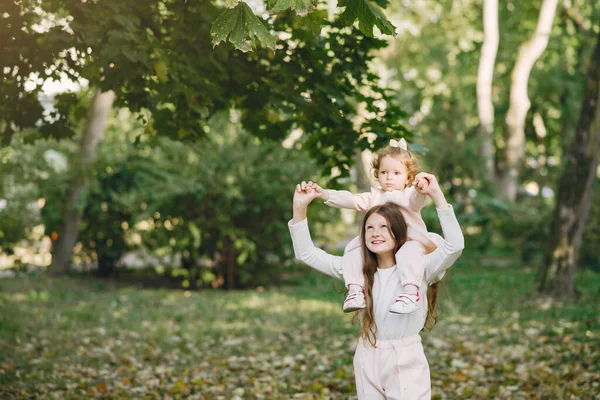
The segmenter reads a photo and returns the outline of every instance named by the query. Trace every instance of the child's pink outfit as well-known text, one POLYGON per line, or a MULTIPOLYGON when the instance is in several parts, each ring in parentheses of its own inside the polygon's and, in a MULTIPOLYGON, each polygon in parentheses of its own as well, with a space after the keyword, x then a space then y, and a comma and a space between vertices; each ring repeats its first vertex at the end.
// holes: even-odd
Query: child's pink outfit
MULTIPOLYGON (((348 191, 326 190, 329 197, 325 204, 331 207, 353 209, 361 211, 365 211, 375 206, 391 202, 399 206, 406 222, 408 227, 408 235, 411 240, 407 241, 396 254, 396 264, 403 267, 398 269, 400 280, 404 286, 413 285, 418 288, 423 277, 424 269, 421 256, 425 253, 425 245, 435 247, 434 243, 429 237, 426 226, 420 214, 421 209, 430 201, 427 196, 420 194, 411 186, 403 190, 387 191, 377 188, 372 188, 370 192, 354 194, 348 191)), ((364 287, 364 277, 362 271, 362 251, 360 243, 360 236, 356 236, 345 248, 342 265, 344 279, 346 286, 357 285, 364 287)), ((419 302, 418 295, 415 299, 419 302)))

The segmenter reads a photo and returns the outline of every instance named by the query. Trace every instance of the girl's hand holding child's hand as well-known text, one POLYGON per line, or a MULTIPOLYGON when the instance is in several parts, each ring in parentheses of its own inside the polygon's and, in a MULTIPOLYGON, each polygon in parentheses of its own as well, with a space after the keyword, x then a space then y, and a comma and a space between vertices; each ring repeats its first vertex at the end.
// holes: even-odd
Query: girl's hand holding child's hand
POLYGON ((413 183, 416 190, 420 193, 424 195, 430 195, 437 191, 441 191, 437 180, 434 175, 424 172, 420 172, 422 173, 417 174, 413 183))
POLYGON ((312 202, 312 200, 319 197, 318 193, 314 188, 312 182, 308 182, 302 181, 302 183, 298 184, 294 193, 293 204, 295 206, 301 207, 305 207, 312 202))
POLYGON ((329 195, 326 190, 321 187, 317 184, 312 182, 313 181, 309 181, 309 183, 308 183, 313 190, 317 193, 317 197, 321 199, 326 202, 329 198, 329 195))

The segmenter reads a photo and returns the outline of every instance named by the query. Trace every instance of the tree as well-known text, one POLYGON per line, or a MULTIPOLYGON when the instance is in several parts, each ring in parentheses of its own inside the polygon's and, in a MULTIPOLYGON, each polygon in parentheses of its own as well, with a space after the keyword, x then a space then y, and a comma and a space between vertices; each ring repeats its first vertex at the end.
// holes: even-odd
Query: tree
MULTIPOLYGON (((299 143, 329 174, 334 167, 341 172, 340 177, 347 176, 354 161, 355 150, 382 146, 396 132, 405 130, 400 121, 403 114, 394 103, 392 92, 380 86, 378 77, 370 69, 373 51, 386 46, 384 41, 372 38, 374 25, 391 33, 389 24, 369 0, 348 0, 346 10, 338 21, 326 21, 319 9, 302 19, 279 4, 274 7, 281 12, 269 21, 275 34, 273 39, 263 39, 278 51, 262 48, 245 53, 235 51, 229 46, 213 47, 210 30, 222 27, 215 19, 223 10, 216 1, 186 2, 175 0, 146 2, 142 8, 134 9, 127 3, 117 0, 96 2, 25 1, 3 4, 0 10, 4 23, 0 32, 10 39, 2 44, 0 62, 1 81, 0 128, 2 143, 7 144, 16 130, 42 123, 41 136, 71 137, 78 131, 71 114, 75 103, 74 96, 60 96, 50 118, 45 118, 38 98, 42 81, 64 75, 74 80, 86 79, 92 89, 115 93, 115 107, 126 107, 135 112, 146 109, 151 112, 152 122, 147 124, 146 135, 153 137, 159 135, 182 141, 198 141, 219 133, 210 132, 209 119, 221 110, 237 109, 244 128, 257 138, 283 141, 292 129, 299 129, 305 134, 299 143), (371 118, 359 126, 353 125, 358 106, 369 110, 371 118), (346 28, 358 18, 361 32, 346 28), (367 132, 372 134, 373 142, 366 137, 367 132), (322 26, 327 33, 319 36, 322 26), (363 18, 368 14, 375 19, 363 18)), ((245 32, 249 24, 263 32, 264 27, 243 2, 233 9, 224 11, 223 18, 234 24, 238 16, 245 21, 238 28, 245 32)), ((74 208, 59 235, 58 252, 65 257, 74 240, 70 226, 78 226, 74 208)), ((253 40, 235 30, 218 33, 241 47, 253 40)), ((85 185, 75 184, 70 200, 83 199, 85 185)), ((66 262, 61 255, 52 270, 58 272, 66 262)))
POLYGON ((590 209, 595 186, 598 180, 597 170, 600 153, 600 35, 598 35, 594 52, 586 76, 585 93, 574 138, 564 157, 566 166, 558 184, 556 203, 550 236, 543 263, 540 268, 540 277, 539 292, 561 298, 574 298, 576 294, 574 278, 577 267, 582 236, 590 209))
MULTIPOLYGON (((283 140, 294 127, 304 132, 303 146, 329 171, 336 166, 345 177, 353 162, 355 150, 381 146, 398 130, 402 130, 401 111, 393 102, 393 92, 379 86, 379 77, 369 68, 375 52, 387 43, 346 27, 355 20, 348 14, 333 21, 325 20, 323 11, 315 10, 303 18, 288 11, 281 11, 269 21, 276 36, 276 51, 260 47, 255 52, 239 53, 226 44, 213 47, 210 31, 212 23, 223 10, 212 1, 186 2, 175 0, 146 2, 144 7, 134 10, 125 2, 114 0, 98 2, 44 2, 41 6, 34 0, 3 5, 4 34, 11 39, 1 49, 0 72, 4 74, 0 89, 5 101, 0 104, 0 131, 5 144, 14 130, 44 121, 42 132, 49 136, 62 137, 74 135, 76 127, 69 125, 68 112, 75 100, 61 97, 52 118, 44 118, 38 98, 42 81, 66 74, 72 80, 86 79, 92 88, 115 91, 115 106, 137 111, 147 109, 151 111, 154 123, 148 126, 148 132, 181 140, 198 140, 209 135, 207 120, 221 110, 235 108, 241 111, 241 122, 250 133, 258 137, 283 140), (352 124, 359 106, 371 111, 370 119, 359 126, 352 124), (365 135, 368 131, 376 136, 372 144, 365 135), (49 28, 39 33, 40 20, 49 28), (30 80, 32 75, 38 74, 33 86, 30 80)), ((366 0, 351 0, 346 10, 350 12, 357 5, 371 3, 366 0)), ((377 22, 359 24, 363 31, 370 33, 377 22)), ((247 6, 240 2, 238 11, 247 6)))
POLYGON ((486 172, 486 177, 489 182, 493 182, 495 177, 494 146, 493 136, 494 126, 494 111, 492 91, 493 83, 493 75, 499 40, 498 17, 498 0, 484 0, 483 11, 484 40, 481 50, 481 54, 477 76, 477 106, 479 118, 479 129, 482 142, 480 149, 480 153, 483 160, 486 172))
POLYGON ((544 0, 540 10, 537 27, 531 39, 523 44, 519 49, 517 59, 512 74, 512 81, 510 91, 510 105, 505 118, 507 141, 504 161, 498 183, 499 183, 498 197, 512 201, 516 199, 519 183, 519 178, 525 154, 525 120, 531 105, 527 91, 530 72, 537 61, 547 46, 558 2, 558 0, 544 0))
MULTIPOLYGON (((490 245, 521 249, 530 256, 542 253, 546 245, 543 239, 549 228, 547 223, 552 193, 560 173, 560 162, 565 146, 560 143, 573 137, 581 99, 583 49, 593 41, 589 34, 598 28, 597 7, 585 0, 574 0, 561 5, 560 12, 552 31, 553 36, 531 73, 528 82, 531 107, 524 124, 525 141, 524 164, 519 176, 519 187, 526 187, 527 192, 511 205, 494 197, 494 186, 484 184, 490 180, 483 168, 487 161, 481 156, 480 123, 475 93, 485 34, 483 23, 483 1, 423 2, 418 8, 393 3, 388 11, 394 12, 394 4, 401 9, 395 17, 401 27, 392 45, 382 53, 391 78, 389 84, 398 89, 400 105, 408 112, 417 143, 423 145, 425 166, 438 174, 440 181, 445 183, 473 245, 482 249, 490 245)), ((498 10, 500 38, 491 90, 495 121, 503 121, 509 106, 511 74, 519 47, 536 28, 541 2, 502 2, 498 10)), ((491 137, 495 154, 494 164, 501 159, 505 133, 503 124, 496 123, 491 137)))
POLYGON ((82 213, 82 207, 91 175, 92 167, 96 159, 98 148, 104 134, 104 127, 114 99, 114 93, 96 91, 90 109, 90 114, 80 142, 80 151, 77 155, 74 164, 74 172, 61 227, 58 232, 58 237, 53 247, 51 264, 48 271, 53 275, 59 275, 67 272, 70 262, 73 249, 77 241, 82 213))

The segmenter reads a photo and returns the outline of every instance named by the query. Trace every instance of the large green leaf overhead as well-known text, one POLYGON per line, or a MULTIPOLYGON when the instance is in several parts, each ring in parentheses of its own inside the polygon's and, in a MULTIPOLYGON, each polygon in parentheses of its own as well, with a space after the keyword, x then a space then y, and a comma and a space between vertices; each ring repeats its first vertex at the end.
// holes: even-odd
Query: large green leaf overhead
POLYGON ((257 40, 266 47, 274 49, 276 40, 269 32, 260 20, 245 2, 239 2, 235 7, 224 11, 212 24, 211 32, 214 46, 218 45, 222 41, 229 40, 236 48, 244 52, 252 50, 255 46, 255 40, 257 40))
POLYGON ((354 23, 358 18, 358 27, 362 33, 369 37, 373 37, 373 27, 377 26, 383 34, 395 35, 395 27, 387 19, 379 7, 368 0, 340 0, 338 4, 339 7, 346 7, 345 11, 341 14, 340 18, 345 24, 350 25, 354 23))

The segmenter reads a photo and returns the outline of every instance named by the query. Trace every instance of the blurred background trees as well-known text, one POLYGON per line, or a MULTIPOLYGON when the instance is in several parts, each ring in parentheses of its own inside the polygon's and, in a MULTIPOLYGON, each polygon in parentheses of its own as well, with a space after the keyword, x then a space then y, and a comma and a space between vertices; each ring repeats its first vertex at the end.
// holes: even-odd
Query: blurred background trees
MULTIPOLYGON (((481 256, 481 265, 499 255, 518 254, 524 263, 536 264, 542 276, 561 240, 555 238, 568 222, 557 217, 564 202, 577 211, 577 229, 568 229, 566 270, 600 265, 597 242, 600 216, 597 204, 597 153, 592 144, 598 134, 598 93, 585 88, 594 87, 594 48, 600 28, 600 7, 584 0, 544 2, 450 1, 347 1, 338 4, 299 2, 290 10, 284 2, 225 4, 211 1, 155 0, 134 5, 116 1, 62 2, 29 0, 1 4, 0 80, 0 244, 13 265, 49 265, 48 255, 34 259, 21 252, 42 245, 54 250, 53 270, 63 273, 71 263, 96 265, 101 276, 114 275, 129 253, 155 266, 160 273, 176 277, 184 287, 248 287, 278 282, 292 254, 287 232, 289 200, 295 183, 305 178, 350 188, 364 181, 357 151, 376 150, 392 138, 404 136, 422 156, 426 169, 437 174, 462 220, 469 250, 481 256), (94 93, 115 93, 96 159, 83 155, 81 144, 95 103, 94 93), (522 85, 528 109, 514 100, 515 76, 522 45, 533 38, 542 16, 549 17, 538 33, 547 41, 530 64, 522 85), (73 254, 56 252, 72 218, 81 219, 73 254), (519 157, 511 157, 513 137, 506 124, 515 108, 521 111, 519 157), (575 174, 569 163, 583 165, 581 156, 572 157, 574 143, 589 141, 586 175, 575 174), (488 65, 480 66, 486 30, 488 65), (234 27, 231 16, 240 13, 246 22, 234 27), (513 181, 510 191, 502 181, 509 175, 513 181), (51 83, 63 80, 60 89, 50 90, 51 83), (83 180, 81 196, 71 196, 83 180), (569 188, 579 195, 560 197, 569 188), (66 81, 80 84, 65 91, 66 81)), ((315 206, 313 220, 327 222, 326 239, 343 239, 337 211, 315 206)), ((550 278, 572 287, 572 275, 556 273, 550 278)), ((435 231, 434 209, 425 209, 426 223, 435 231)))

